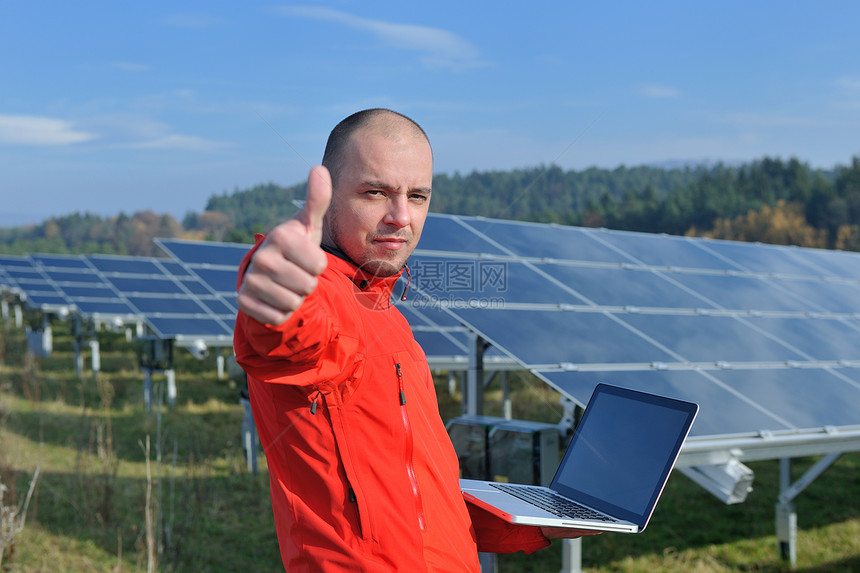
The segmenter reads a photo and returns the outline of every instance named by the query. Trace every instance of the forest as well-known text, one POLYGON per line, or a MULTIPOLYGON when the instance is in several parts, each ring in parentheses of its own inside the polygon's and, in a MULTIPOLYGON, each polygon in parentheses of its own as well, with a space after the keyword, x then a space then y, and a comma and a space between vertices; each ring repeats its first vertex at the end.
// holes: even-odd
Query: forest
MULTIPOLYGON (((438 174, 434 177, 432 212, 692 236, 860 251, 860 157, 853 157, 849 165, 822 171, 796 159, 767 158, 739 165, 714 164, 671 168, 644 166, 604 169, 564 170, 555 165, 505 171, 438 174)), ((23 254, 35 252, 120 254, 142 256, 157 255, 154 236, 252 243, 254 233, 264 231, 294 214, 305 193, 304 183, 286 187, 270 182, 247 189, 211 195, 202 212, 188 212, 180 222, 171 215, 148 211, 104 217, 82 212, 53 218, 36 225, 0 229, 0 253, 23 254)))

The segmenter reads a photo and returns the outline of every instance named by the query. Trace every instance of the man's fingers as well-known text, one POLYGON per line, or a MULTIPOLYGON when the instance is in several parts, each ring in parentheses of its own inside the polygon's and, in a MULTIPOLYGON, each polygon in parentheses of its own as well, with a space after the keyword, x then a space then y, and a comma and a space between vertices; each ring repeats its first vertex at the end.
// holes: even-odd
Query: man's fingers
POLYGON ((308 177, 306 201, 304 207, 296 216, 306 227, 309 235, 318 246, 321 242, 323 218, 329 206, 332 195, 332 185, 329 170, 323 166, 317 166, 312 168, 308 177))
POLYGON ((298 281, 291 286, 284 286, 259 273, 251 271, 247 274, 238 294, 238 302, 243 311, 250 316, 261 322, 277 325, 282 323, 288 318, 292 311, 298 308, 304 300, 305 295, 310 293, 315 285, 315 278, 302 272, 298 281))
POLYGON ((281 324, 304 300, 316 287, 317 278, 324 270, 328 261, 321 246, 323 218, 331 200, 332 192, 330 174, 324 166, 313 167, 309 175, 307 195, 305 205, 294 217, 271 230, 255 253, 245 273, 239 291, 238 304, 246 314, 259 321, 270 324, 281 324))

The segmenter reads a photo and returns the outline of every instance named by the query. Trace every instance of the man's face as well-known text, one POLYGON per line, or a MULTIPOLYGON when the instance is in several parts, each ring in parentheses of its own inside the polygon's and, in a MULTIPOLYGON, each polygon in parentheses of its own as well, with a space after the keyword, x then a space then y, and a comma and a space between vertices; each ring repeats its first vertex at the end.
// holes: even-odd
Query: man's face
POLYGON ((384 135, 369 126, 354 133, 351 137, 324 222, 324 243, 334 244, 365 271, 380 276, 389 276, 399 272, 418 243, 428 211, 432 184, 432 152, 426 139, 408 132, 384 135))

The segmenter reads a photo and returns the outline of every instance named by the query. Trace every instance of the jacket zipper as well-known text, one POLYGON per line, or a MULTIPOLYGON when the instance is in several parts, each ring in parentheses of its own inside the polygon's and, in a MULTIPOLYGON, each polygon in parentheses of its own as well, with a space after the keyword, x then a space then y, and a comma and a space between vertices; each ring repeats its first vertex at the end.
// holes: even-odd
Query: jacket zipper
POLYGON ((416 503, 419 527, 422 531, 426 529, 426 525, 425 518, 419 485, 415 474, 413 462, 413 438, 410 420, 406 406, 406 401, 403 377, 400 363, 396 363, 395 368, 398 380, 399 388, 399 396, 401 408, 401 415, 407 442, 405 456, 406 454, 406 468, 416 503))

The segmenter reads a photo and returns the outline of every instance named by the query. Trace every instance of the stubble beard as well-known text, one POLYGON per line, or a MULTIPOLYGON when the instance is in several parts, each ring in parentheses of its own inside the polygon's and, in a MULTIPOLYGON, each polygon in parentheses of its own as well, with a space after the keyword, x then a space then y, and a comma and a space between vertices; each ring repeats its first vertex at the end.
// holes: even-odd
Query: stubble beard
POLYGON ((407 238, 407 245, 403 252, 392 253, 391 258, 371 258, 370 251, 372 250, 374 237, 389 237, 400 236, 395 232, 389 235, 375 233, 366 237, 367 243, 363 252, 351 253, 344 247, 347 243, 343 239, 340 227, 328 221, 325 224, 328 238, 328 242, 324 237, 323 243, 328 243, 340 250, 362 271, 370 275, 381 278, 393 276, 401 272, 414 248, 411 244, 411 240, 407 238))

